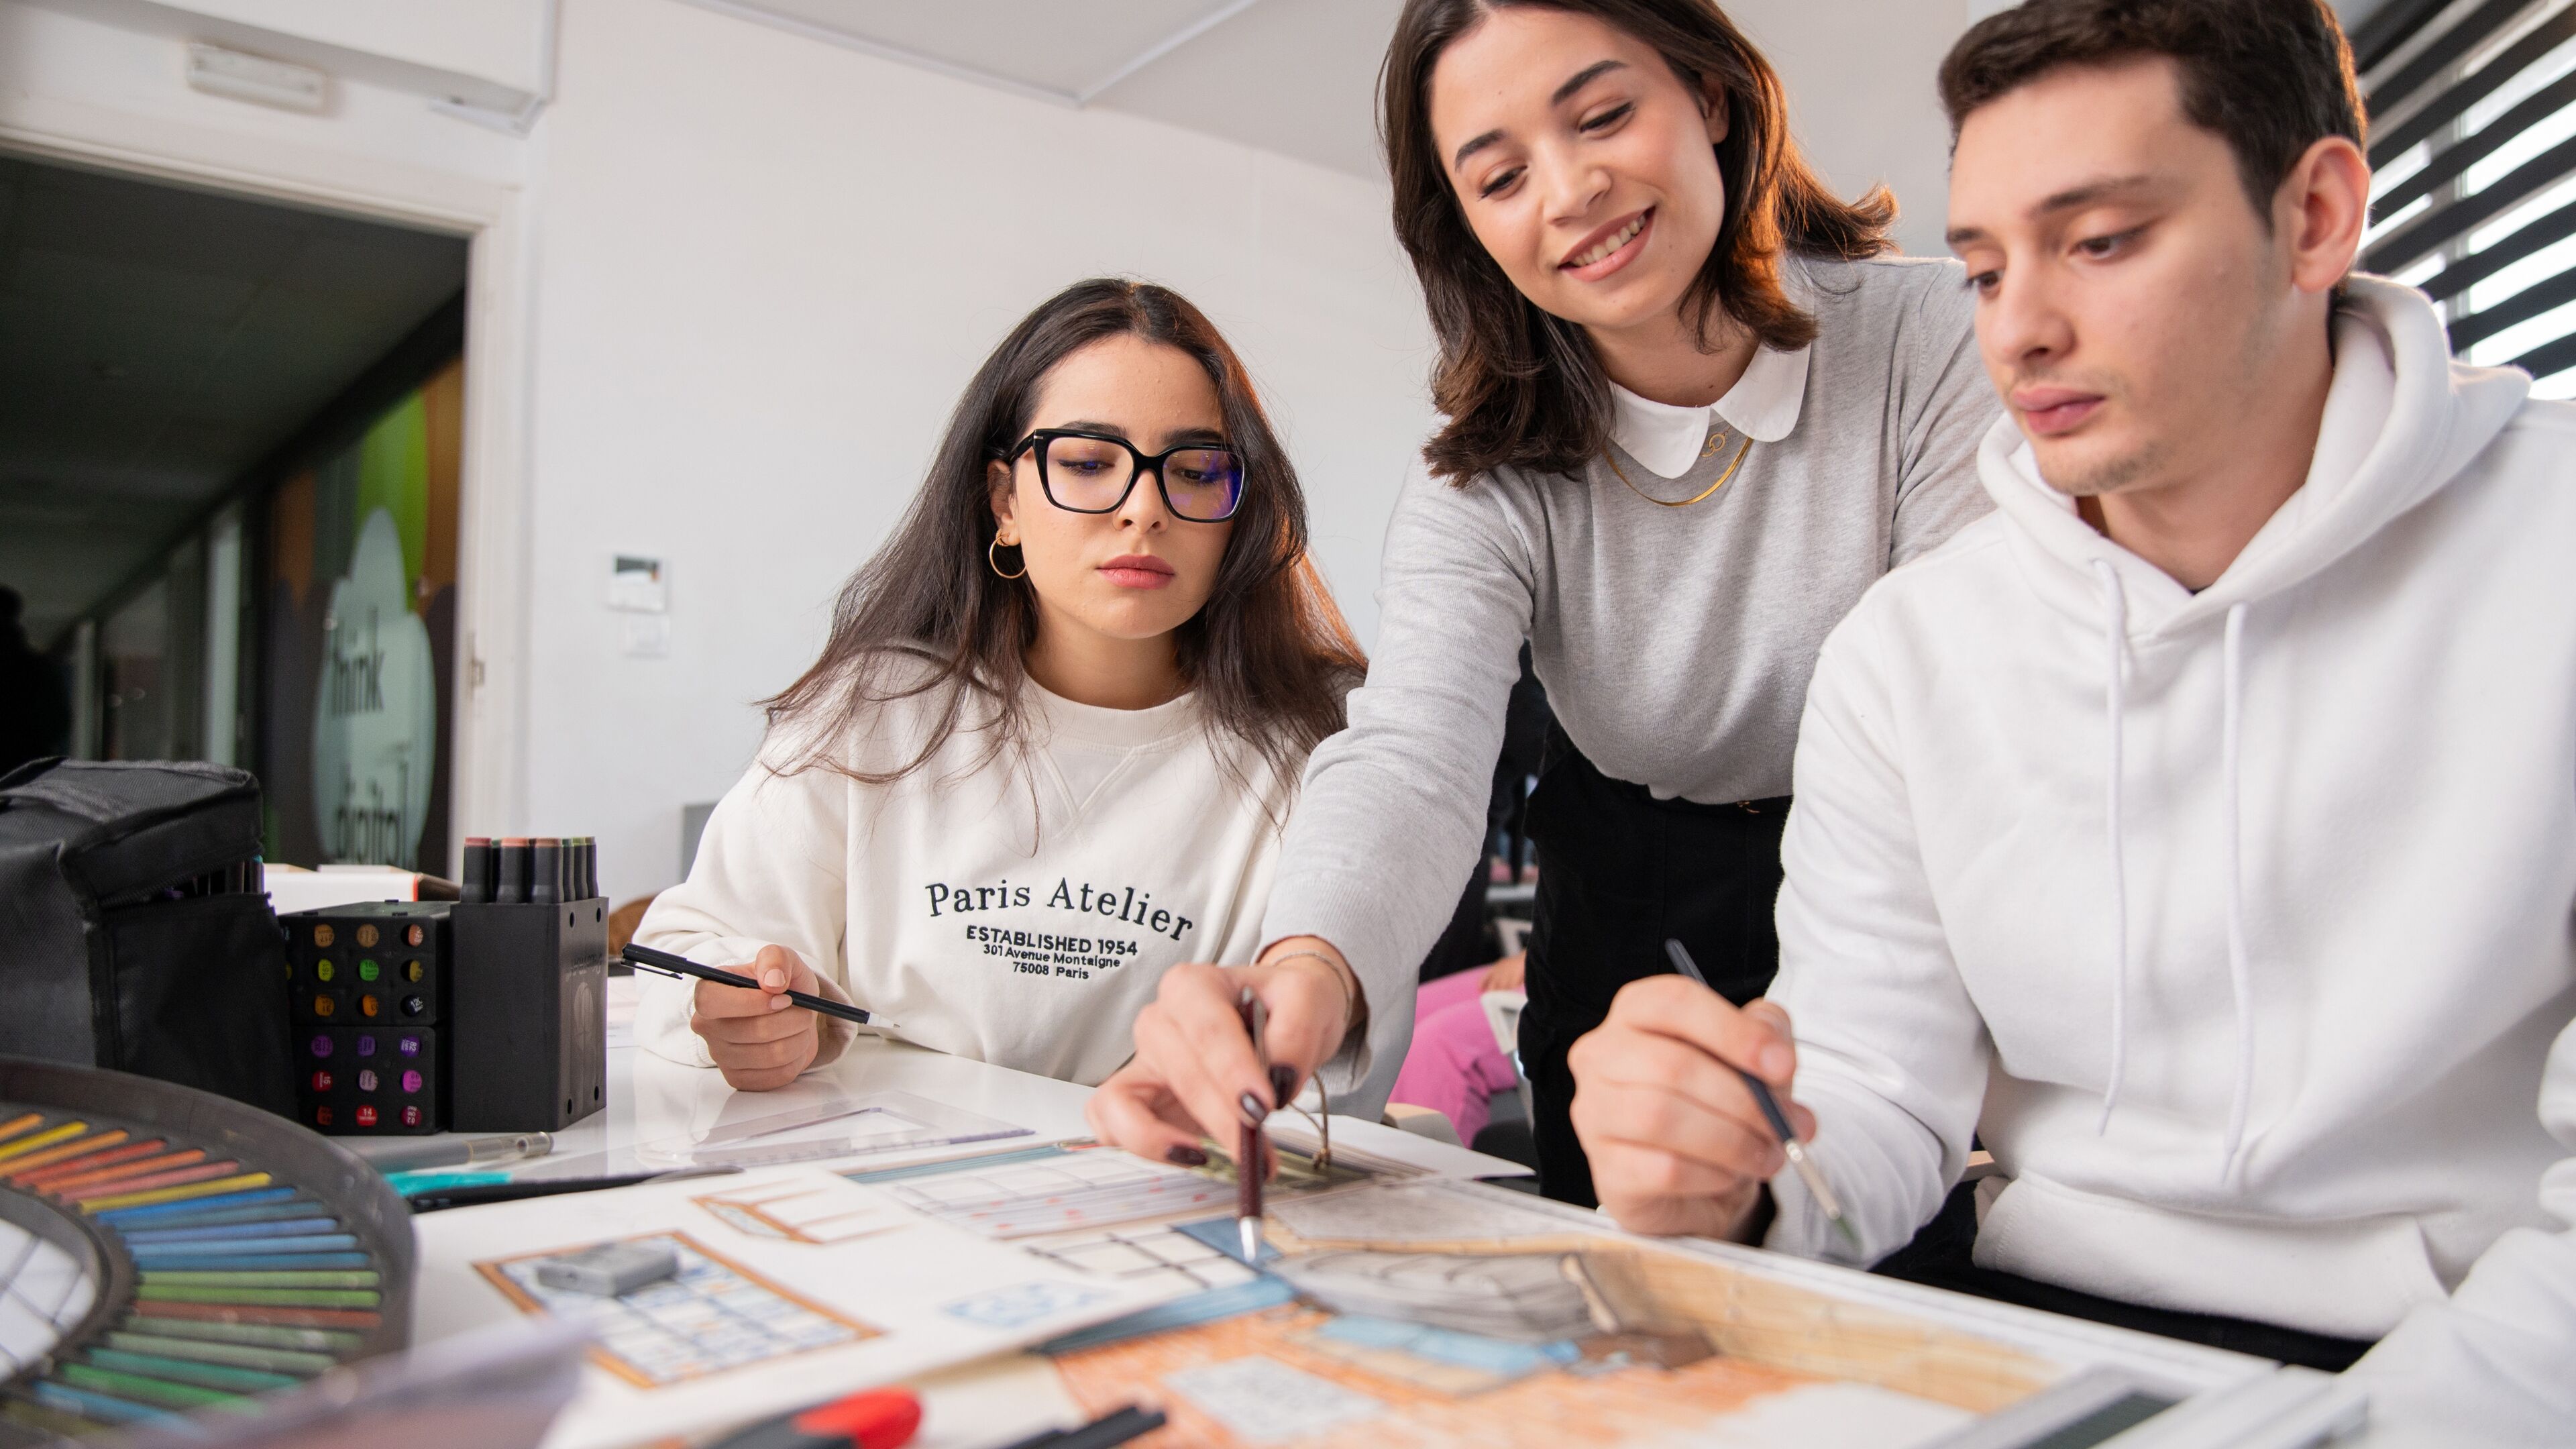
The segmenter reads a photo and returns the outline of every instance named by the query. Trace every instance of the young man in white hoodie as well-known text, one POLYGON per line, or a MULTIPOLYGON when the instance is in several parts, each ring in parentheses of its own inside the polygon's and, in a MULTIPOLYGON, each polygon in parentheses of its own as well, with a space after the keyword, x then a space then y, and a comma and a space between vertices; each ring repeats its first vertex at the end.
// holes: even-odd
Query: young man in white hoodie
POLYGON ((2323 0, 2033 0, 1973 28, 1942 69, 1955 136, 1950 228, 1977 290, 1982 355, 2007 406, 1980 459, 1997 512, 1871 589, 1826 645, 1804 714, 1778 914, 1783 966, 1770 998, 1741 1010, 1674 977, 1635 983, 1574 1054, 1575 1116, 1605 1206, 1632 1228, 1755 1238, 1789 1251, 1870 1264, 1906 1247, 1945 1204, 1979 1135, 2003 1174, 1947 1214, 1974 1260, 1914 1265, 1932 1281, 2331 1367, 2358 1356, 2380 1417, 2439 1426, 2449 1442, 2576 1442, 2576 580, 2576 406, 2531 400, 2523 373, 2453 363, 2440 317, 2420 293, 2349 271, 2370 188, 2348 51, 2323 0), (1794 1177, 1727 1063, 1789 1088, 1859 1241, 1845 1246, 1794 1177))

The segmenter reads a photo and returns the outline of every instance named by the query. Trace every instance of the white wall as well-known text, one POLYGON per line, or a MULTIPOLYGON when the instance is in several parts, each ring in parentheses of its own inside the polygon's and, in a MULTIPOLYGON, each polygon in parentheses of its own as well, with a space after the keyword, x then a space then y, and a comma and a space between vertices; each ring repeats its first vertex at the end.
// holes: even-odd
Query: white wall
POLYGON ((1781 73, 1790 100, 1793 132, 1810 159, 1844 196, 1856 196, 1881 181, 1893 188, 1901 207, 1896 236, 1907 254, 1945 257, 1948 127, 1938 102, 1935 74, 1944 54, 1977 15, 2002 7, 1996 0, 1743 0, 1726 8, 1781 73))
POLYGON ((1374 633, 1376 554, 1393 493, 1433 420, 1423 397, 1428 335, 1377 184, 1131 116, 1054 108, 666 0, 572 0, 564 7, 555 100, 538 127, 533 490, 524 828, 599 835, 604 879, 619 896, 666 885, 676 876, 679 805, 717 796, 735 780, 759 739, 753 700, 786 684, 815 655, 838 582, 873 549, 912 492, 956 394, 985 353, 1030 306, 1077 277, 1114 271, 1171 284, 1204 307, 1248 358, 1310 490, 1319 560, 1363 637, 1374 633), (604 597, 610 554, 623 550, 669 560, 673 600, 668 658, 626 658, 604 597))

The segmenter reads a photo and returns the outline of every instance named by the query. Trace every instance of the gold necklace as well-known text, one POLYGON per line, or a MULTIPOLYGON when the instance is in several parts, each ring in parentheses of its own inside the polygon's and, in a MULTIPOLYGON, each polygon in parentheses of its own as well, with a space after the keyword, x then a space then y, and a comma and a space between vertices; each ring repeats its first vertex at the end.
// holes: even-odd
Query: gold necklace
MULTIPOLYGON (((1749 433, 1725 472, 1706 489, 1691 498, 1677 501, 1657 498, 1638 488, 1619 466, 1611 449, 1605 448, 1604 459, 1621 482, 1639 497, 1659 507, 1672 508, 1688 507, 1712 496, 1730 481, 1744 460, 1753 440, 1749 433)), ((1725 434, 1721 433, 1713 436, 1701 455, 1702 459, 1713 458, 1725 440, 1725 434)))

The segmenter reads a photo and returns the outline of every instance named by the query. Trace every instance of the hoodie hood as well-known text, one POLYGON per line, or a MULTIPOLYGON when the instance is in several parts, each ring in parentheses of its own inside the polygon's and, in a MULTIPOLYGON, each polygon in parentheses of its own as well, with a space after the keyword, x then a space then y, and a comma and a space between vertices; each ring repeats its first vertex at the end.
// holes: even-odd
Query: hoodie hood
POLYGON ((2102 639, 2104 850, 2109 889, 2105 951, 2110 973, 2109 1068, 2095 1133, 2107 1132, 2127 1078, 2133 941, 2126 832, 2128 697, 2134 650, 2143 644, 2213 635, 2221 651, 2220 752, 2225 954, 2235 1028, 2230 1106, 2216 1163, 2220 1182, 2233 1177, 2244 1151, 2258 1046, 2254 1031, 2255 964, 2248 946, 2241 761, 2247 616, 2253 605, 2302 584, 2447 485, 2503 428, 2528 395, 2528 377, 2518 371, 2468 368, 2451 362, 2440 320, 2420 293, 2372 278, 2355 277, 2333 319, 2336 364, 2307 478, 2211 586, 2194 595, 2165 573, 2094 530, 2037 471, 2034 454, 2009 416, 1999 420, 1980 450, 1981 477, 2016 534, 2014 554, 2042 599, 2098 629, 2102 639))
POLYGON ((2126 633, 2139 641, 2221 617, 2234 605, 2260 600, 2295 587, 2449 484, 2510 420, 2529 392, 2529 377, 2516 369, 2474 367, 2452 361, 2440 317, 2422 293, 2372 276, 2355 274, 2333 319, 2336 365, 2307 479, 2218 579, 2195 596, 2159 569, 2094 530, 2039 473, 2033 452, 2009 414, 1998 419, 1980 445, 1981 481, 2017 535, 2015 552, 2034 588, 2051 604, 2093 625, 2104 617, 2101 568, 2112 569, 2125 600, 2126 633))

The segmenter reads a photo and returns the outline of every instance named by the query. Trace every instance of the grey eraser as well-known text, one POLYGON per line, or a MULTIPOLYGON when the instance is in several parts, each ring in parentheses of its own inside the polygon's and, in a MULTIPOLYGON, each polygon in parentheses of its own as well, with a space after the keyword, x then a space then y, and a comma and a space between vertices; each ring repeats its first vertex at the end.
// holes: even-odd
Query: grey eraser
POLYGON ((665 1243, 612 1242, 540 1262, 535 1273, 539 1282, 547 1287, 605 1297, 621 1295, 672 1276, 678 1269, 677 1253, 665 1243))

